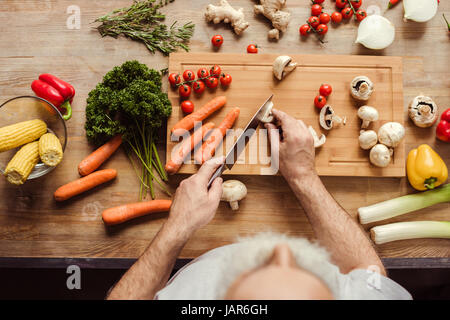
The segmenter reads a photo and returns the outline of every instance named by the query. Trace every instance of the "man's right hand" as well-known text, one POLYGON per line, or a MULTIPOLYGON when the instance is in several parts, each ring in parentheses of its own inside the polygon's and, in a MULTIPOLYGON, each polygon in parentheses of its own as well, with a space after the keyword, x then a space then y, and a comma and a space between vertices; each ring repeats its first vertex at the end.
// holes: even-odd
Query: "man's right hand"
POLYGON ((276 121, 275 124, 269 123, 265 125, 268 130, 270 141, 279 141, 279 144, 273 143, 271 147, 273 153, 278 147, 279 161, 279 169, 281 173, 289 183, 293 179, 300 179, 306 175, 316 174, 314 161, 315 157, 314 141, 312 136, 303 121, 297 120, 285 113, 273 108, 272 112, 276 121), (277 126, 281 128, 282 133, 278 130, 277 126))

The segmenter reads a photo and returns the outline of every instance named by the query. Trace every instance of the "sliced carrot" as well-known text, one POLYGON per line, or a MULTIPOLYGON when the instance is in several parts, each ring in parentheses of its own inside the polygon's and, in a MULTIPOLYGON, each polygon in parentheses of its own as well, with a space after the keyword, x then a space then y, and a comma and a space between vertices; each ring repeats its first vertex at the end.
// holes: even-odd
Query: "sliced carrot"
POLYGON ((79 174, 82 176, 85 176, 93 172, 113 154, 118 148, 122 142, 122 135, 117 135, 112 138, 107 142, 81 161, 78 167, 79 174))
POLYGON ((171 206, 172 202, 171 200, 150 200, 152 201, 133 203, 127 204, 107 209, 103 211, 102 216, 103 221, 107 225, 114 225, 122 223, 131 219, 135 218, 152 213, 169 211, 171 206))
POLYGON ((196 145, 200 143, 203 139, 214 126, 214 122, 209 122, 204 125, 199 129, 194 132, 190 137, 183 140, 176 154, 173 154, 171 160, 165 164, 165 168, 166 172, 170 174, 175 174, 179 170, 183 163, 186 158, 190 155, 192 150, 194 149, 196 145))
POLYGON ((72 197, 82 193, 104 183, 113 179, 117 177, 117 171, 113 169, 107 169, 103 170, 100 170, 81 178, 64 185, 60 187, 55 191, 54 195, 55 201, 64 201, 72 197))
POLYGON ((221 108, 225 105, 227 100, 225 96, 219 96, 211 100, 198 110, 180 120, 171 130, 172 134, 179 136, 183 135, 187 131, 191 130, 194 126, 196 122, 202 121, 213 113, 221 108))
POLYGON ((203 144, 201 148, 193 155, 197 163, 203 163, 213 157, 215 153, 216 148, 220 145, 228 129, 231 129, 239 115, 240 109, 236 107, 231 110, 217 128, 213 130, 213 131, 207 140, 203 144))

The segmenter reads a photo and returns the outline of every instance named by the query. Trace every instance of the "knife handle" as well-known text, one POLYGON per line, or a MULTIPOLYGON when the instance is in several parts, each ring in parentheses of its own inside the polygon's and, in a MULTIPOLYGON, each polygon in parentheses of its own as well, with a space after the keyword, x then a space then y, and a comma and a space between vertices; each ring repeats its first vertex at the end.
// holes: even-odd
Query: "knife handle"
POLYGON ((223 164, 219 167, 218 167, 210 179, 208 183, 207 188, 209 189, 211 185, 216 178, 220 177, 225 170, 226 169, 225 164, 223 164))

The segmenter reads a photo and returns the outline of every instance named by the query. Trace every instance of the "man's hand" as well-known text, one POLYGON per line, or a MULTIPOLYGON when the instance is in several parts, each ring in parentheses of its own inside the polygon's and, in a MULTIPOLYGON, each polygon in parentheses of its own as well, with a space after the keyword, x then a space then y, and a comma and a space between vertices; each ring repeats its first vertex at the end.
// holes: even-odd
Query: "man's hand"
POLYGON ((202 165, 198 173, 182 181, 176 191, 167 223, 169 226, 173 227, 185 237, 189 237, 198 229, 209 223, 213 218, 218 207, 222 193, 222 178, 216 178, 208 191, 207 185, 209 180, 217 167, 223 163, 224 157, 210 160, 202 165))
POLYGON ((279 110, 273 109, 272 112, 276 121, 276 125, 269 123, 265 125, 268 130, 270 141, 279 141, 279 143, 273 143, 271 147, 273 151, 278 147, 279 159, 279 170, 289 183, 293 179, 299 178, 308 175, 315 174, 315 163, 314 165, 315 153, 313 138, 304 122, 296 119, 279 110), (277 126, 281 127, 282 133, 277 129, 277 126))

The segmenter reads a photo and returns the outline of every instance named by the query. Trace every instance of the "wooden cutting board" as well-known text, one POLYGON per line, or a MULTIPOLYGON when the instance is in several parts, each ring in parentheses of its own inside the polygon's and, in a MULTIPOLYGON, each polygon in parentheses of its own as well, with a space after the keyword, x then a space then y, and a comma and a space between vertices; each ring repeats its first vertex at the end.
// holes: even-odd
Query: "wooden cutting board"
MULTIPOLYGON (((332 176, 374 176, 397 177, 405 176, 405 145, 404 141, 395 149, 393 159, 388 168, 377 168, 369 163, 369 151, 360 150, 358 139, 361 121, 357 116, 357 110, 360 105, 350 95, 350 82, 355 76, 362 75, 368 76, 374 83, 375 90, 367 104, 378 109, 380 117, 379 121, 372 123, 370 129, 377 131, 380 126, 388 121, 404 122, 403 108, 402 63, 401 57, 328 55, 290 55, 298 64, 297 69, 280 82, 274 77, 272 71, 272 64, 277 55, 271 54, 232 54, 210 53, 173 53, 169 59, 169 72, 181 73, 188 69, 195 72, 202 67, 210 68, 213 64, 219 64, 224 72, 232 75, 233 81, 229 89, 224 89, 219 86, 216 90, 206 90, 201 96, 191 95, 190 100, 194 102, 196 110, 214 97, 220 95, 227 95, 227 103, 225 107, 211 116, 207 120, 219 124, 232 107, 240 107, 241 113, 233 129, 243 129, 253 115, 266 99, 273 93, 274 106, 311 126, 319 133, 324 133, 327 138, 327 143, 316 151, 316 167, 319 175, 332 176), (319 112, 314 106, 313 101, 322 83, 327 83, 333 86, 333 92, 327 101, 338 115, 347 117, 346 125, 327 131, 322 129, 319 124, 319 112)), ((263 175, 274 174, 270 167, 270 149, 261 126, 254 135, 236 164, 231 171, 227 170, 225 174, 263 175)), ((170 129, 184 116, 179 106, 181 101, 176 89, 169 89, 169 97, 174 110, 168 121, 167 148, 167 156, 168 160, 178 141, 171 141, 170 129)), ((225 154, 239 133, 239 130, 227 136, 222 146, 217 149, 216 154, 225 154)), ((183 165, 178 173, 195 173, 199 167, 192 162, 183 165)))

